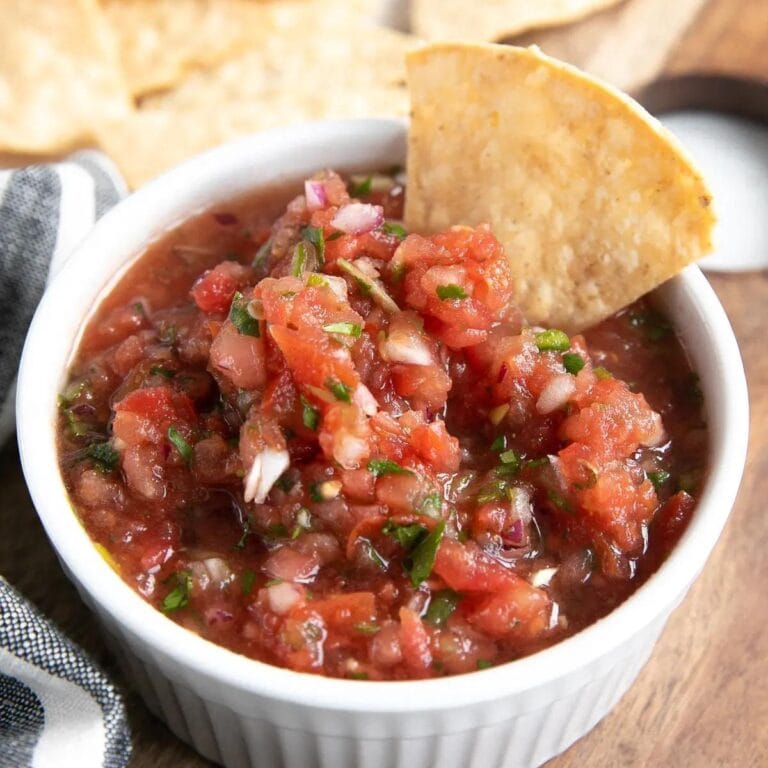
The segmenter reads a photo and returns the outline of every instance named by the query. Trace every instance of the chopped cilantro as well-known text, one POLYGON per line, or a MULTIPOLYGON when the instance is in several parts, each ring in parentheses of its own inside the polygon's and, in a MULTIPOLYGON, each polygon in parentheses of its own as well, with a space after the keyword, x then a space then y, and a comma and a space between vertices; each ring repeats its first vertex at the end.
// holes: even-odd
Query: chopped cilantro
POLYGON ((613 378, 612 374, 605 368, 601 366, 597 366, 594 370, 595 377, 599 380, 604 380, 613 378))
POLYGON ((289 476, 287 472, 284 472, 278 479, 274 485, 284 492, 289 492, 293 488, 296 483, 294 479, 289 476))
POLYGON ((64 412, 64 416, 67 422, 67 426, 73 436, 77 438, 86 436, 91 430, 91 425, 77 418, 68 407, 64 412))
POLYGON ((193 455, 193 449, 176 428, 172 426, 168 428, 167 435, 168 439, 178 451, 185 463, 189 464, 193 455))
POLYGON ((333 333, 350 336, 357 338, 361 337, 362 329, 360 325, 349 322, 336 322, 323 326, 323 330, 328 333, 333 333))
POLYGON ((487 669, 493 666, 493 662, 489 660, 485 659, 478 659, 476 665, 478 670, 482 670, 487 669))
POLYGON ((575 375, 579 373, 585 366, 585 362, 581 355, 574 353, 565 353, 562 358, 565 369, 568 373, 575 375))
POLYGON ((402 475, 411 475, 415 474, 412 470, 405 468, 393 461, 386 459, 373 459, 368 462, 367 468, 373 475, 377 477, 389 474, 402 475))
POLYGON ((192 588, 192 579, 191 574, 187 571, 180 571, 175 574, 176 585, 172 591, 167 594, 163 600, 162 609, 164 612, 169 613, 187 606, 192 588))
POLYGON ((301 232, 303 237, 314 246, 318 261, 318 262, 321 267, 324 263, 324 257, 325 241, 322 227, 304 226, 301 232))
POLYGON ((247 539, 252 533, 249 517, 245 516, 244 515, 242 523, 242 533, 240 538, 234 546, 235 549, 242 549, 245 547, 247 539))
POLYGON ((382 528, 382 533, 395 539, 403 548, 406 552, 410 552, 419 543, 425 538, 428 532, 427 528, 417 523, 405 525, 395 523, 390 520, 382 528))
POLYGON ((173 378, 176 374, 176 372, 163 366, 159 365, 157 366, 152 366, 149 371, 150 375, 158 375, 164 378, 169 379, 173 378))
POLYGON ((368 680, 369 678, 368 674, 363 671, 354 671, 349 673, 349 678, 357 680, 368 680))
POLYGON ((317 287, 328 286, 328 281, 321 275, 316 273, 312 273, 308 276, 306 285, 309 287, 317 287))
POLYGON ((92 459, 99 469, 108 472, 114 470, 117 465, 119 458, 118 452, 111 446, 109 442, 102 442, 100 443, 92 443, 85 448, 85 455, 92 459))
POLYGON ((498 435, 491 444, 490 449, 493 451, 502 451, 506 449, 507 440, 505 435, 498 435))
POLYGON ((406 269, 404 264, 398 264, 390 267, 391 279, 393 283, 397 284, 401 282, 405 274, 406 269))
POLYGON ((245 596, 249 595, 252 591, 257 573, 250 569, 245 569, 241 575, 241 593, 245 596))
POLYGON ((283 579, 279 578, 272 578, 274 579, 270 579, 264 584, 267 588, 278 585, 283 583, 283 579))
POLYGON ((229 315, 229 319, 241 335, 251 336, 256 337, 260 337, 260 325, 259 320, 253 317, 248 311, 248 302, 240 292, 235 292, 231 304, 229 315))
POLYGON ((514 449, 509 449, 501 453, 499 457, 501 462, 504 464, 512 464, 519 465, 520 461, 519 457, 514 449))
POLYGON ((455 284, 437 285, 436 292, 437 296, 443 301, 448 300, 463 299, 467 297, 465 290, 460 286, 455 284))
POLYGON ((370 635, 375 634, 379 632, 381 628, 377 625, 372 623, 366 622, 361 622, 354 625, 354 629, 361 633, 370 635))
POLYGON ((547 497, 554 506, 563 511, 571 512, 572 508, 570 502, 558 493, 550 489, 547 492, 547 497))
POLYGON ((510 449, 501 453, 499 457, 502 466, 497 469, 498 474, 510 475, 516 474, 520 470, 521 464, 520 457, 514 449, 510 449))
POLYGON ((267 258, 271 252, 272 244, 272 239, 270 236, 258 249, 252 263, 252 267, 260 271, 266 264, 267 258))
POLYGON ((407 236, 407 232, 401 224, 393 221, 385 221, 381 228, 387 234, 403 239, 407 236))
POLYGON ((326 387, 334 396, 338 400, 342 402, 351 403, 350 388, 342 382, 331 378, 326 379, 326 387))
POLYGON ((159 340, 162 344, 166 344, 172 346, 176 344, 178 333, 177 328, 175 324, 170 324, 161 331, 159 336, 159 340))
POLYGON ((296 277, 300 277, 306 269, 308 257, 307 245, 306 242, 302 241, 295 246, 291 268, 291 274, 296 277))
POLYGON ((355 281, 362 296, 367 298, 372 296, 373 288, 372 284, 368 282, 364 279, 360 277, 354 276, 355 281))
POLYGON ((406 569, 410 575, 412 586, 417 587, 430 576, 433 568, 438 548, 443 536, 445 525, 444 521, 440 521, 430 533, 417 544, 411 555, 404 563, 406 569))
POLYGON ((662 487, 671 477, 670 473, 662 469, 661 470, 653 471, 647 473, 647 477, 652 483, 657 492, 662 487))
POLYGON ((537 345, 540 351, 549 351, 564 352, 568 350, 570 346, 570 339, 563 331, 556 329, 549 329, 535 334, 535 337, 537 345))
POLYGON ((445 589, 437 592, 432 596, 430 603, 425 615, 426 620, 436 626, 442 626, 457 607, 461 597, 457 592, 449 589, 445 589))
POLYGON ((288 538, 288 532, 286 526, 282 523, 277 523, 269 526, 267 530, 268 537, 273 539, 280 538, 288 538))
POLYGON ((362 181, 357 183, 351 182, 349 188, 350 197, 357 198, 368 195, 372 191, 373 177, 369 176, 362 181))
POLYGON ((320 414, 318 410, 302 395, 300 399, 302 406, 302 419, 304 426, 313 431, 316 431, 319 423, 320 414))
POLYGON ((538 458, 525 461, 523 467, 526 469, 536 469, 548 465, 550 462, 548 456, 538 458))
POLYGON ((419 508, 419 513, 432 517, 439 517, 439 514, 442 508, 442 498, 439 492, 434 492, 425 497, 419 508))
POLYGON ((498 479, 493 481, 482 488, 476 499, 478 504, 483 504, 504 499, 507 495, 509 489, 509 485, 507 481, 502 479, 498 479))
POLYGON ((310 499, 314 502, 320 502, 324 501, 322 494, 320 492, 320 488, 321 482, 313 482, 309 487, 309 493, 310 499))

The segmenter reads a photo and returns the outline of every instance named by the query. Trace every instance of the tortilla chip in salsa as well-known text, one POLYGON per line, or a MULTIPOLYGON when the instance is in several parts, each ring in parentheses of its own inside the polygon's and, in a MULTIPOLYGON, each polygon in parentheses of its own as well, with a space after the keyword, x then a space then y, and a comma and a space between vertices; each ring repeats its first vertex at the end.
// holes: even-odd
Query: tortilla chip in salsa
POLYGON ((409 187, 405 215, 408 229, 419 232, 435 232, 455 224, 475 225, 488 223, 505 248, 516 284, 516 298, 529 322, 575 330, 590 327, 638 298, 710 251, 713 219, 708 188, 675 139, 631 98, 534 48, 451 43, 428 46, 408 55, 408 75, 412 109, 408 154, 409 187))

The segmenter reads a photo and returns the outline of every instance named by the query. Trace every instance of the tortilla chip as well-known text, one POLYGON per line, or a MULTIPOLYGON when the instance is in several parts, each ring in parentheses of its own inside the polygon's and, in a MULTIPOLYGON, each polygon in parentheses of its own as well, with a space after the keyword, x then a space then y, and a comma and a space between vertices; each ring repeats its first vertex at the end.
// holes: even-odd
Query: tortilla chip
MULTIPOLYGON (((235 56, 252 45, 261 35, 260 27, 269 22, 269 16, 273 11, 271 0, 100 0, 119 40, 121 61, 130 90, 135 96, 175 86, 194 68, 216 65, 235 56)), ((321 5, 315 0, 296 0, 285 4, 285 13, 322 13, 343 20, 368 12, 371 0, 327 0, 321 5)), ((274 7, 282 4, 274 0, 274 7)))
POLYGON ((411 0, 411 26, 416 34, 428 40, 452 40, 497 41, 533 28, 552 26, 571 22, 615 4, 621 0, 516 0, 487 0, 472 3, 465 0, 411 0))
POLYGON ((709 190, 675 139, 630 98, 571 67, 536 50, 493 45, 450 43, 426 47, 408 56, 408 75, 412 106, 412 123, 409 137, 406 224, 411 231, 437 231, 456 224, 488 224, 505 247, 516 283, 516 298, 529 322, 576 330, 592 326, 663 282, 711 250, 712 215, 709 190))
POLYGON ((316 119, 408 115, 408 99, 405 84, 405 54, 414 44, 414 38, 383 28, 357 23, 342 30, 325 28, 323 21, 304 17, 298 22, 282 6, 269 25, 263 26, 250 51, 209 70, 195 72, 173 91, 146 98, 139 113, 103 132, 100 143, 121 168, 133 188, 180 161, 217 144, 253 132, 316 119))
POLYGON ((117 63, 114 42, 94 0, 38 0, 31 2, 3 0, 0 52, 0 150, 9 152, 52 153, 86 141, 92 134, 90 127, 95 121, 116 118, 127 113, 131 107, 117 63))

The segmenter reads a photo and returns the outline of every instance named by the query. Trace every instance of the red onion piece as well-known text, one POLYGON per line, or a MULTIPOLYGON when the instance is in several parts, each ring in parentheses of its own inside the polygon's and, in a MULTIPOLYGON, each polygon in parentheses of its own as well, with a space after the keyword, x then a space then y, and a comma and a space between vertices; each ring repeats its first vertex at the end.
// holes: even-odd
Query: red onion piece
POLYGON ((217 223, 223 226, 228 226, 235 225, 239 222, 237 216, 231 213, 225 212, 220 213, 214 213, 213 216, 217 223))
POLYGON ((307 208, 312 211, 324 208, 328 203, 326 191, 322 182, 314 180, 305 180, 305 195, 307 208))
POLYGON ((372 231, 381 225, 384 220, 383 210, 381 206, 362 203, 350 203, 340 208, 335 215, 331 222, 332 226, 339 230, 348 234, 359 235, 372 231))

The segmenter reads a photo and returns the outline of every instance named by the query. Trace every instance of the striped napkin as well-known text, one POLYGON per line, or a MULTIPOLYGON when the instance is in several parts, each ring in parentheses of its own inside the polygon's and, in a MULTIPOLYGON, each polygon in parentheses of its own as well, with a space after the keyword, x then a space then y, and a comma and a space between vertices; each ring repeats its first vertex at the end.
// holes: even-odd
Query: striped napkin
MULTIPOLYGON (((123 702, 117 690, 90 658, 0 577, 0 767, 7 768, 125 768, 130 756, 130 736, 123 702)), ((127 192, 122 180, 106 157, 90 150, 72 155, 64 162, 0 172, 0 444, 12 434, 15 380, 26 331, 48 280, 56 273, 76 245, 99 218, 127 192)))

